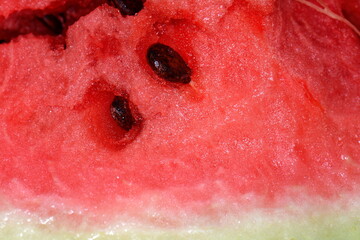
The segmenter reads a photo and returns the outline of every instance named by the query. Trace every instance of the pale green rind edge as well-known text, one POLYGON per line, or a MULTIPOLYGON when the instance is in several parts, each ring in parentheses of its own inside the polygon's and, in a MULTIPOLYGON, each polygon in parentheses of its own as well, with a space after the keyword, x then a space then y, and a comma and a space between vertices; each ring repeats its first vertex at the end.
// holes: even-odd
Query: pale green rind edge
POLYGON ((162 228, 130 227, 120 227, 115 225, 106 229, 88 230, 79 230, 75 231, 63 228, 55 227, 47 222, 35 224, 30 220, 22 219, 7 219, 0 222, 0 240, 6 240, 70 240, 139 240, 147 239, 162 240, 193 240, 228 240, 302 240, 360 240, 360 211, 348 209, 345 211, 336 211, 328 211, 321 213, 314 213, 307 216, 276 216, 276 217, 259 214, 252 214, 232 226, 192 227, 169 229, 162 228))

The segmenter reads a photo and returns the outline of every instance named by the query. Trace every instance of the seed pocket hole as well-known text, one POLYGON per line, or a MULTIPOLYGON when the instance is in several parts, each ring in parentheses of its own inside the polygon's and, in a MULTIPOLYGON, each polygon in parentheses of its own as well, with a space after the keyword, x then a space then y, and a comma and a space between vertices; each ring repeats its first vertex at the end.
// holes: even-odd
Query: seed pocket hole
POLYGON ((131 143, 138 135, 142 131, 143 119, 136 105, 132 103, 128 94, 124 91, 120 91, 106 84, 94 84, 89 90, 85 97, 83 104, 84 123, 91 135, 95 138, 98 143, 114 149, 119 150, 131 143))

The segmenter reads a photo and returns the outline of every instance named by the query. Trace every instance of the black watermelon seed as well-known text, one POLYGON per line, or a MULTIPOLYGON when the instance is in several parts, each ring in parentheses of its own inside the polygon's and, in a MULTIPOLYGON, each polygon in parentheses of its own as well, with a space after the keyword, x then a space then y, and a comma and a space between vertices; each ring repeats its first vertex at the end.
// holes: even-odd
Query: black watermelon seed
POLYGON ((54 35, 58 35, 62 34, 62 33, 64 29, 64 25, 62 21, 59 17, 55 16, 56 15, 48 14, 50 15, 46 15, 39 19, 54 35))
POLYGON ((123 16, 134 15, 141 11, 143 8, 144 7, 143 2, 142 0, 110 0, 110 1, 113 5, 113 6, 117 8, 123 16))
POLYGON ((130 109, 128 100, 126 98, 119 96, 115 96, 110 108, 110 111, 113 118, 117 123, 120 127, 126 131, 128 131, 132 128, 135 123, 135 120, 132 114, 130 109))
POLYGON ((0 44, 7 42, 5 40, 1 40, 0 38, 0 44))
POLYGON ((187 64, 181 56, 175 50, 168 46, 160 43, 157 43, 150 46, 147 51, 147 59, 148 63, 153 70, 159 77, 171 82, 181 83, 185 84, 191 82, 191 70, 187 64))

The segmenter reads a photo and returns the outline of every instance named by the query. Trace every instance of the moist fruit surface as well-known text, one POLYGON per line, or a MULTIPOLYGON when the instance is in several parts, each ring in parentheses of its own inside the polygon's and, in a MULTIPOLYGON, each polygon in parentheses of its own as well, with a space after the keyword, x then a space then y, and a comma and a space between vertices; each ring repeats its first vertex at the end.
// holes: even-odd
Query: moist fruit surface
MULTIPOLYGON (((126 14, 119 5, 130 1, 25 1, 13 2, 0 7, 0 127, 0 178, 2 211, 20 223, 27 213, 34 219, 49 219, 55 216, 51 226, 69 226, 83 222, 101 228, 117 223, 173 229, 192 227, 224 226, 230 239, 238 234, 238 229, 254 229, 242 225, 232 228, 233 224, 252 219, 264 219, 270 227, 276 220, 281 225, 294 215, 308 230, 311 212, 316 211, 315 225, 327 230, 326 214, 334 218, 343 211, 350 217, 334 221, 356 239, 358 232, 353 215, 357 212, 360 154, 360 74, 359 5, 357 1, 256 0, 248 1, 227 0, 195 1, 147 0, 137 13, 126 14), (16 209, 18 215, 8 214, 16 209), (276 210, 281 217, 277 220, 276 210)), ((7 222, 2 229, 9 229, 7 222)), ((153 231, 145 232, 144 238, 153 231)))

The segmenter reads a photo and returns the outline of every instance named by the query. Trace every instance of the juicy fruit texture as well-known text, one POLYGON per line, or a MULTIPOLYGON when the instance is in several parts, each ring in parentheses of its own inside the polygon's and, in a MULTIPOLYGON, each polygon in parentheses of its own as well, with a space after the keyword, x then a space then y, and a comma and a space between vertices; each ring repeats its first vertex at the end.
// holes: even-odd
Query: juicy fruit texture
MULTIPOLYGON (((358 194, 360 149, 360 47, 359 36, 345 23, 320 12, 301 1, 280 0, 272 1, 192 1, 148 0, 141 11, 135 16, 122 17, 117 9, 105 4, 96 6, 94 10, 80 18, 80 12, 60 35, 38 34, 37 27, 31 28, 34 34, 21 35, 22 30, 5 39, 12 41, 0 44, 0 64, 2 74, 0 80, 0 181, 2 197, 12 207, 34 212, 46 216, 64 216, 74 222, 86 220, 100 224, 120 216, 121 222, 132 221, 158 226, 176 227, 186 225, 216 223, 230 215, 236 219, 255 209, 282 208, 294 204, 299 208, 317 198, 315 209, 330 202, 336 204, 348 196, 358 194), (191 70, 191 84, 178 84, 165 81, 154 72, 147 60, 147 51, 155 42, 174 48, 191 70), (128 124, 121 128, 110 110, 115 97, 126 95, 136 124, 130 128, 128 124), (75 216, 65 214, 72 211, 80 213, 75 216)), ((351 1, 329 1, 324 2, 334 13, 341 14, 343 5, 354 17, 348 18, 355 27, 358 11, 350 7, 351 1)), ((40 16, 61 12, 54 6, 52 12, 43 12, 40 16)), ((39 7, 34 3, 33 8, 47 9, 46 1, 39 7)), ((9 10, 0 12, 8 22, 9 10)), ((14 5, 14 10, 21 11, 21 7, 14 5)), ((352 205, 345 201, 346 210, 352 205)), ((63 11, 66 4, 58 8, 63 11)))

